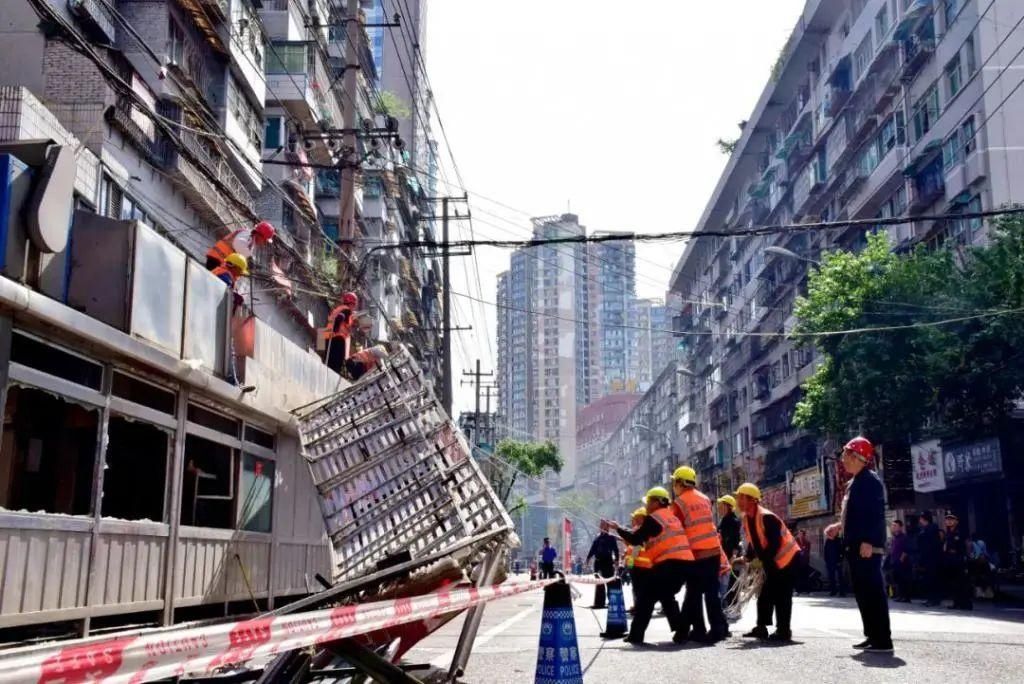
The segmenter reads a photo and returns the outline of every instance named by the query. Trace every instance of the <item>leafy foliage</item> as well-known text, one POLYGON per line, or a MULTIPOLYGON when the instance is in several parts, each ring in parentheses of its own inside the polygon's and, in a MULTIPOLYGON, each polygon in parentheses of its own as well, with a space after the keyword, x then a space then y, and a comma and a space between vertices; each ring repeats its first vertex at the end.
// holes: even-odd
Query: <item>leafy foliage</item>
POLYGON ((738 144, 739 139, 728 140, 720 138, 718 138, 715 144, 723 154, 730 155, 734 152, 738 144))
POLYGON ((807 295, 796 302, 797 332, 809 335, 802 340, 820 350, 823 361, 804 385, 794 419, 795 424, 831 433, 865 432, 879 441, 905 441, 918 434, 932 418, 941 429, 965 436, 989 432, 1008 416, 1014 400, 1024 392, 1024 317, 1020 312, 979 316, 1024 308, 1024 219, 1014 217, 993 225, 991 245, 963 250, 918 250, 906 255, 893 253, 885 235, 869 235, 866 247, 858 253, 836 252, 826 254, 820 267, 810 273, 807 295), (825 332, 879 327, 876 332, 829 335, 825 332), (935 326, 937 321, 957 320, 935 326))
POLYGON ((501 464, 489 470, 488 475, 490 481, 501 501, 507 505, 517 478, 521 474, 530 477, 542 477, 547 471, 560 472, 564 462, 555 444, 551 442, 536 443, 506 439, 498 443, 495 454, 508 465, 501 464))
POLYGON ((379 100, 375 109, 378 114, 394 116, 398 118, 409 118, 411 115, 411 109, 399 96, 390 91, 385 90, 381 91, 379 100))

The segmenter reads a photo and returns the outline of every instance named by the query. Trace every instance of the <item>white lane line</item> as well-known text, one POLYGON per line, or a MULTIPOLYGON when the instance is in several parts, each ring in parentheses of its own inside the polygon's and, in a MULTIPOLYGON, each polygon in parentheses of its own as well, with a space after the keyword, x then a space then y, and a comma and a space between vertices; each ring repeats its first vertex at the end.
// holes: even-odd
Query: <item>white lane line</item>
MULTIPOLYGON (((539 608, 535 607, 531 607, 525 609, 514 615, 488 630, 484 634, 477 637, 474 642, 474 649, 481 646, 533 613, 539 612, 539 608)), ((444 654, 433 659, 430 663, 434 667, 445 669, 449 667, 454 656, 454 649, 449 649, 444 654)))

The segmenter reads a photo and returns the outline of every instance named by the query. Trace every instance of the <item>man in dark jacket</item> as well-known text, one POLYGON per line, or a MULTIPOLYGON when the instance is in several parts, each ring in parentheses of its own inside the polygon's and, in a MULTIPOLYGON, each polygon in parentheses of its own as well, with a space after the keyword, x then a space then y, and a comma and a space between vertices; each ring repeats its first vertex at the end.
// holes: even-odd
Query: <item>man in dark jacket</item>
POLYGON ((944 582, 953 601, 952 608, 957 609, 971 610, 973 606, 973 587, 967 571, 968 550, 966 540, 966 536, 959 527, 959 518, 951 512, 945 516, 945 535, 943 541, 942 569, 944 582))
POLYGON ((843 536, 846 557, 850 566, 853 589, 861 615, 866 640, 855 645, 856 649, 882 653, 893 653, 888 603, 882 571, 882 560, 885 552, 886 534, 884 488, 880 478, 869 466, 874 460, 874 447, 865 437, 856 437, 848 442, 842 451, 842 465, 852 476, 842 508, 841 521, 826 528, 826 535, 830 537, 843 536))
POLYGON ((942 552, 942 538, 939 530, 930 511, 923 511, 920 516, 920 528, 917 540, 917 552, 920 571, 922 590, 926 599, 924 605, 929 607, 940 606, 942 593, 939 582, 939 568, 942 552))
MULTIPOLYGON (((618 543, 608 532, 607 527, 602 523, 600 527, 600 534, 594 539, 586 560, 588 564, 593 558, 595 575, 605 578, 609 578, 614 576, 619 556, 618 543)), ((593 609, 602 609, 606 607, 606 594, 605 585, 599 584, 596 588, 593 609)))
MULTIPOLYGON (((741 522, 735 511, 736 505, 736 499, 729 493, 717 499, 717 506, 720 520, 717 528, 720 538, 723 552, 728 560, 732 560, 738 552, 741 539, 741 522)), ((736 581, 736 576, 730 571, 727 577, 727 583, 725 587, 725 592, 731 591, 736 581)))
POLYGON ((895 520, 891 525, 891 531, 892 535, 887 563, 889 570, 892 574, 894 601, 899 602, 910 603, 910 574, 911 570, 907 536, 904 530, 903 521, 895 520))

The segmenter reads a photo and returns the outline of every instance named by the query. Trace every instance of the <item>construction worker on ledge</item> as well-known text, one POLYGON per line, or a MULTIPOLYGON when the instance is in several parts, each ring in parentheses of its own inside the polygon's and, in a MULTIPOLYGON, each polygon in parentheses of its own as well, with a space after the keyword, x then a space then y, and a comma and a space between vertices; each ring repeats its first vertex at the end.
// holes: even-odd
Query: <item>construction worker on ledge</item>
POLYGON ((357 321, 354 315, 359 303, 358 296, 352 292, 345 292, 341 298, 341 303, 330 312, 327 321, 327 326, 323 332, 326 341, 325 362, 331 370, 340 373, 345 361, 349 355, 351 335, 357 321))
POLYGON ((714 643, 731 636, 720 600, 719 581, 722 553, 721 542, 714 522, 711 500, 696 488, 696 472, 691 466, 680 466, 673 474, 673 490, 676 496, 673 506, 674 512, 681 522, 686 533, 695 559, 688 582, 684 602, 681 610, 684 622, 684 630, 677 634, 677 643, 681 643, 688 638, 707 643, 714 643), (705 629, 703 615, 704 607, 708 614, 709 630, 705 629))
POLYGON ((253 253, 256 248, 271 243, 276 233, 273 225, 266 221, 261 221, 251 229, 243 229, 234 231, 215 243, 206 253, 206 268, 212 271, 223 264, 231 254, 238 254, 245 257, 247 261, 252 258, 253 253))
POLYGON ((368 348, 363 349, 351 355, 345 362, 345 367, 349 375, 353 381, 359 380, 362 376, 376 368, 382 360, 386 358, 388 354, 388 349, 383 345, 379 344, 368 348))
POLYGON ((211 270, 212 274, 220 279, 234 292, 239 278, 249 275, 247 258, 237 253, 227 255, 222 264, 211 270))
POLYGON ((746 638, 756 638, 776 642, 788 642, 792 640, 791 624, 794 584, 796 577, 796 560, 799 550, 796 540, 780 518, 760 505, 761 493, 758 487, 751 483, 743 483, 735 494, 740 511, 747 547, 746 556, 735 560, 734 564, 741 565, 756 559, 762 564, 765 572, 765 581, 759 592, 757 602, 757 627, 742 635, 746 638), (772 624, 773 611, 776 618, 776 631, 769 635, 767 627, 772 624))
POLYGON ((693 558, 686 535, 681 525, 670 509, 670 495, 664 487, 652 487, 643 499, 647 512, 638 528, 632 531, 623 529, 616 521, 605 521, 626 543, 636 546, 643 545, 642 557, 651 565, 648 576, 641 581, 642 589, 636 597, 634 618, 625 642, 636 645, 643 645, 645 632, 651 619, 656 601, 660 603, 671 628, 674 632, 680 628, 681 616, 675 599, 686 573, 686 563, 692 562, 693 558))

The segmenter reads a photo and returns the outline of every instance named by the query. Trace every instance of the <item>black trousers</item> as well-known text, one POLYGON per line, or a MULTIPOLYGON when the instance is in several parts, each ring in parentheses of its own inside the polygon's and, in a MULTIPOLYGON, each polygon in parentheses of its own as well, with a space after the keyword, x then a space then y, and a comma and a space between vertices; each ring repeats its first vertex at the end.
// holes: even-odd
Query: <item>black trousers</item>
POLYGON ((773 612, 777 631, 790 634, 794 587, 797 569, 794 562, 781 570, 775 569, 773 565, 765 564, 765 580, 757 600, 757 625, 765 627, 773 624, 773 612))
POLYGON ((965 563, 957 561, 947 562, 942 565, 943 584, 947 595, 951 597, 954 608, 973 609, 973 584, 967 572, 967 567, 965 563))
POLYGON ((640 591, 634 590, 634 615, 629 635, 631 640, 642 641, 653 614, 655 604, 659 602, 672 630, 677 631, 680 627, 682 620, 675 597, 686 576, 687 570, 685 562, 670 560, 658 564, 650 570, 640 571, 644 574, 642 579, 635 575, 635 586, 641 587, 640 591))
POLYGON ((540 562, 540 579, 545 579, 554 578, 554 562, 540 562))
POLYGON ((853 590, 862 619, 864 636, 875 645, 889 644, 891 639, 889 608, 882 571, 882 555, 874 554, 868 559, 861 558, 856 552, 850 552, 847 556, 850 567, 853 590))
MULTIPOLYGON (((607 558, 595 558, 594 563, 595 571, 601 578, 609 578, 615 575, 613 560, 608 556, 607 558)), ((601 584, 596 586, 594 604, 594 608, 603 608, 606 604, 606 585, 601 584)))
POLYGON ((841 561, 827 563, 827 570, 829 585, 829 591, 833 594, 837 593, 845 597, 847 590, 846 582, 841 561))
POLYGON ((691 576, 688 581, 686 593, 682 607, 682 615, 693 636, 699 638, 707 634, 709 628, 712 636, 722 636, 729 631, 721 604, 718 575, 721 560, 718 555, 694 561, 691 576), (706 608, 708 615, 708 628, 705 627, 703 612, 706 608))

